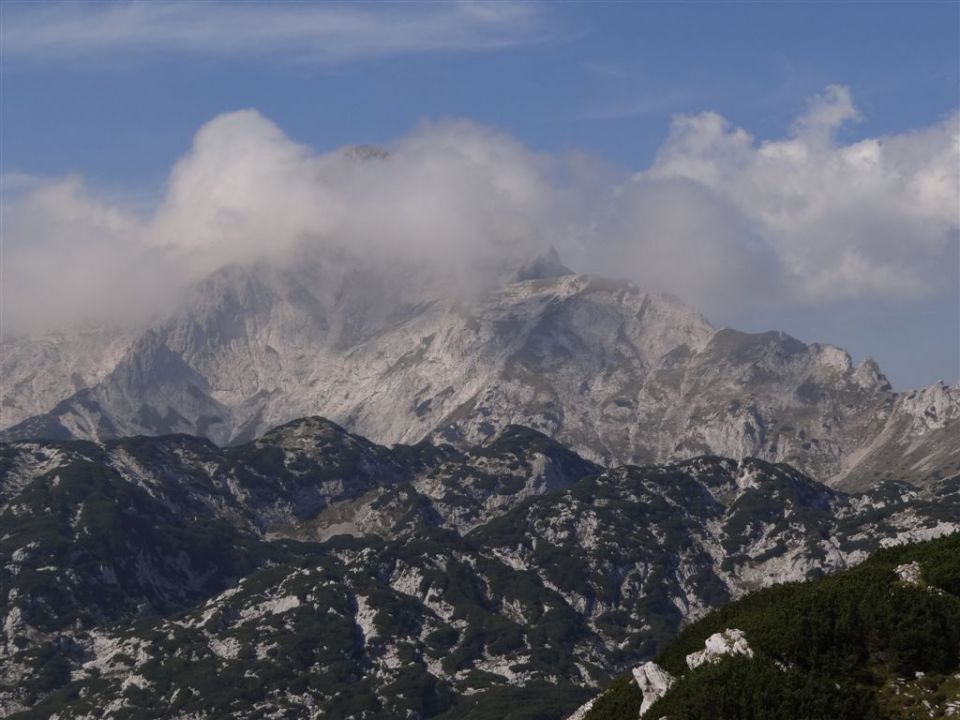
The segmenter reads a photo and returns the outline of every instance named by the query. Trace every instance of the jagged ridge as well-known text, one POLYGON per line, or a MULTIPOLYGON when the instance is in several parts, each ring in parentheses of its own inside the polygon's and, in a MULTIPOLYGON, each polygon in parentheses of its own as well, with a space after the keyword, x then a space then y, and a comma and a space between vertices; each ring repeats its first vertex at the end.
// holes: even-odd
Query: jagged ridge
POLYGON ((64 359, 24 340, 6 342, 4 402, 7 422, 46 402, 49 412, 4 430, 3 439, 79 437, 93 439, 180 431, 205 436, 220 444, 243 442, 293 418, 318 413, 381 443, 414 443, 431 436, 462 446, 478 443, 511 423, 533 427, 573 447, 589 460, 606 464, 661 462, 704 454, 787 462, 832 485, 861 490, 880 479, 908 475, 915 482, 960 470, 960 389, 940 384, 919 392, 895 393, 872 360, 853 366, 847 353, 831 346, 804 344, 782 333, 749 334, 713 328, 697 313, 669 297, 639 290, 629 283, 570 273, 552 255, 504 274, 508 284, 457 302, 425 281, 415 293, 397 279, 337 258, 283 269, 265 265, 221 270, 199 285, 176 315, 147 332, 108 373, 94 367, 76 381, 91 384, 69 399, 64 387, 43 388, 29 378, 62 375, 64 359))

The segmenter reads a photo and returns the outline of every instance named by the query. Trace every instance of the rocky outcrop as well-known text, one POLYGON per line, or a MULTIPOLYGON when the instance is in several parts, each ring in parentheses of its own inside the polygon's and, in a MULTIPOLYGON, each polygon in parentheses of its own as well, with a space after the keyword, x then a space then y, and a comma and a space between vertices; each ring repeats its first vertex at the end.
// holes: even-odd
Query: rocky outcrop
POLYGON ((704 649, 687 655, 686 660, 688 667, 692 670, 706 663, 715 664, 725 657, 735 655, 741 655, 751 658, 754 654, 743 632, 738 629, 727 629, 722 632, 716 633, 707 638, 704 649))
POLYGON ((639 715, 642 717, 657 700, 666 694, 676 680, 672 675, 652 661, 632 669, 632 675, 643 695, 643 702, 641 706, 639 715))
POLYGON ((584 720, 589 712, 593 707, 596 702, 596 698, 592 698, 578 708, 574 713, 568 716, 567 720, 584 720))
POLYGON ((900 581, 906 583, 913 585, 920 585, 922 581, 922 575, 921 568, 918 562, 914 562, 902 564, 895 568, 895 573, 900 581))

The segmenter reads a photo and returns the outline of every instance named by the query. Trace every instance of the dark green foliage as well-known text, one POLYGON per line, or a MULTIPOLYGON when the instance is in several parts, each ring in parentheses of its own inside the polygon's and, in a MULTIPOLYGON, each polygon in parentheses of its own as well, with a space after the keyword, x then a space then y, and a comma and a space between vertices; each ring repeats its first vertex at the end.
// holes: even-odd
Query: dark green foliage
POLYGON ((45 643, 25 653, 25 660, 33 665, 35 669, 34 673, 26 679, 23 686, 28 698, 37 699, 62 686, 69 680, 71 665, 68 652, 64 652, 65 648, 59 647, 53 643, 45 643))
MULTIPOLYGON (((0 598, 24 623, 7 645, 25 680, 20 688, 2 688, 33 707, 23 718, 88 715, 124 699, 114 718, 154 718, 205 713, 208 718, 299 717, 298 698, 306 694, 322 717, 356 720, 407 718, 554 720, 565 717, 592 693, 570 683, 600 682, 664 649, 683 622, 684 608, 727 602, 727 585, 701 535, 710 523, 733 550, 729 567, 776 557, 790 549, 814 559, 837 522, 827 506, 843 498, 785 466, 703 457, 673 466, 599 469, 537 432, 512 426, 479 448, 462 451, 424 445, 383 449, 319 418, 307 418, 242 446, 224 449, 184 436, 121 439, 104 444, 66 443, 49 446, 0 446, 0 557, 0 598), (349 520, 358 506, 375 518, 374 535, 315 542, 317 532, 349 520), (89 671, 92 627, 119 643, 112 659, 95 649, 100 670, 89 671), (759 558, 751 547, 763 525, 781 537, 759 558), (737 485, 737 472, 753 469, 757 484, 737 485), (417 475, 430 477, 436 496, 418 490, 417 475), (534 477, 529 468, 546 458, 550 470, 534 477), (231 585, 235 591, 203 608, 204 602, 231 585), (529 679, 525 687, 510 687, 511 672, 529 679), (491 498, 505 514, 488 522, 491 498), (45 469, 22 473, 26 456, 45 469), (545 493, 519 501, 519 490, 545 493), (584 614, 605 610, 592 624, 584 614), (475 527, 463 537, 451 527, 475 527), (269 609, 278 598, 296 601, 269 609)), ((661 657, 675 669, 712 628, 743 627, 758 653, 760 693, 798 695, 812 712, 863 713, 869 704, 835 705, 832 693, 814 697, 812 679, 840 673, 845 698, 855 698, 878 665, 890 673, 945 672, 957 666, 956 599, 893 581, 892 568, 916 554, 888 550, 851 580, 824 581, 814 593, 794 587, 772 588, 694 625, 661 657), (765 677, 770 662, 783 659, 793 675, 765 677), (862 598, 882 598, 876 606, 865 607, 862 598)), ((959 576, 955 546, 922 556, 924 579, 955 594, 959 576)), ((639 694, 629 677, 616 683, 594 711, 635 716, 639 694)), ((907 507, 906 488, 889 487, 891 514, 907 507)), ((952 685, 941 677, 931 694, 951 692, 952 685)), ((952 504, 923 512, 949 514, 952 504)), ((859 534, 852 519, 842 534, 859 534)))
POLYGON ((594 703, 588 715, 589 720, 623 720, 627 718, 634 719, 638 717, 643 700, 642 694, 632 675, 625 675, 615 680, 594 703))
MULTIPOLYGON (((836 686, 830 676, 821 676, 792 669, 783 670, 771 661, 761 659, 731 658, 715 665, 707 664, 689 673, 678 686, 650 708, 649 715, 653 718, 664 716, 686 720, 876 720, 879 716, 878 705, 868 690, 836 686)), ((606 716, 611 720, 623 720, 637 717, 636 713, 606 716)), ((591 712, 589 720, 597 720, 591 712)))
POLYGON ((142 612, 166 613, 221 591, 271 556, 279 554, 279 549, 258 543, 225 522, 173 513, 141 488, 123 481, 111 470, 93 462, 77 461, 57 469, 56 477, 42 476, 21 491, 19 499, 30 512, 7 512, 0 516, 5 538, 0 539, 0 556, 9 556, 16 548, 31 544, 32 549, 18 574, 0 571, 0 598, 17 589, 16 603, 30 625, 51 632, 78 622, 84 627, 142 612))
MULTIPOLYGON (((649 710, 651 716, 701 720, 869 720, 888 716, 879 702, 878 688, 891 678, 914 679, 916 673, 950 675, 960 670, 960 599, 955 582, 960 574, 960 534, 934 541, 882 550, 858 567, 814 582, 776 586, 750 594, 688 626, 655 660, 681 680, 649 710), (688 671, 685 656, 702 648, 706 637, 729 628, 743 630, 756 655, 753 659, 736 657, 688 671), (927 586, 900 582, 893 570, 899 565, 918 561, 927 586)), ((588 720, 635 720, 639 694, 631 678, 625 676, 611 686, 587 716, 588 720)))
POLYGON ((702 647, 704 638, 731 626, 745 631, 752 645, 773 657, 811 671, 844 675, 863 665, 871 657, 880 656, 901 674, 939 670, 956 664, 960 638, 960 598, 953 594, 932 592, 926 588, 895 582, 894 566, 917 559, 931 571, 949 578, 960 566, 960 535, 930 543, 880 552, 869 561, 849 571, 811 583, 776 586, 754 593, 686 628, 657 661, 676 675, 685 669, 685 655, 702 647))
MULTIPOLYGON (((672 467, 625 467, 599 475, 585 477, 566 491, 533 498, 471 532, 467 537, 475 546, 513 551, 519 548, 547 582, 565 593, 583 597, 586 602, 612 606, 618 610, 601 618, 596 627, 619 648, 613 662, 624 665, 645 660, 676 633, 683 616, 672 599, 686 591, 678 587, 675 556, 686 551, 694 553, 692 537, 702 519, 718 517, 723 509, 702 484, 683 471, 672 467), (587 523, 595 523, 595 535, 585 544, 580 534, 587 523), (643 568, 642 587, 638 587, 638 568, 643 568), (541 536, 548 529, 554 537, 541 536)), ((728 599, 725 586, 710 569, 711 559, 700 553, 703 569, 688 580, 702 602, 717 603, 728 599)), ((708 467, 717 463, 708 459, 703 462, 708 467)))
POLYGON ((434 720, 563 720, 577 707, 591 696, 591 690, 570 685, 552 685, 544 683, 532 683, 522 687, 498 687, 477 695, 460 698, 450 710, 440 715, 436 716, 434 720))

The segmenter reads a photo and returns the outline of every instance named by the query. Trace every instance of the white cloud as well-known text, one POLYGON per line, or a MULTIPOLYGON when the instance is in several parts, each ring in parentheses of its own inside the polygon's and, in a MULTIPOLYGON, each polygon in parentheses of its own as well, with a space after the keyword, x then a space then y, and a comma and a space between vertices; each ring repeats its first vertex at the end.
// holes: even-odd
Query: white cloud
POLYGON ((35 328, 43 330, 79 323, 95 323, 103 321, 140 322, 168 308, 174 297, 171 291, 177 282, 177 270, 165 254, 151 249, 143 241, 143 224, 137 217, 117 207, 106 204, 87 193, 79 176, 46 183, 3 212, 3 251, 0 272, 4 332, 35 328))
POLYGON ((795 121, 793 130, 796 135, 805 139, 808 143, 817 140, 830 142, 835 130, 847 122, 861 120, 861 115, 854 105, 849 89, 841 85, 830 85, 822 93, 809 101, 807 111, 795 121))
POLYGON ((14 170, 0 173, 0 194, 7 196, 14 196, 36 188, 42 185, 50 179, 14 170))
POLYGON ((28 3, 6 7, 0 34, 4 57, 46 61, 68 57, 169 52, 224 56, 270 56, 299 61, 330 63, 427 52, 480 51, 540 41, 548 35, 540 4, 512 2, 398 3, 215 2, 180 2, 115 2, 103 3, 63 2, 52 4, 28 3))
MULTIPOLYGON (((956 114, 925 130, 899 135, 865 139, 846 145, 835 142, 835 132, 842 124, 859 117, 846 88, 831 85, 794 124, 789 137, 759 142, 715 113, 677 117, 652 166, 627 184, 623 192, 637 196, 656 190, 660 199, 633 224, 633 236, 621 231, 618 242, 636 245, 631 251, 643 255, 644 249, 668 242, 677 252, 666 264, 717 252, 717 238, 735 233, 724 246, 734 259, 732 266, 750 274, 751 261, 763 260, 757 270, 774 274, 780 303, 808 305, 827 304, 856 299, 913 300, 948 288, 956 282, 960 202, 960 115, 956 114), (693 202, 688 189, 669 191, 679 180, 694 184, 710 202, 693 202), (697 224, 689 220, 709 212, 712 216, 697 224)), ((760 300, 750 282, 744 287, 731 287, 725 302, 760 300)), ((686 283, 696 290, 704 279, 691 272, 686 283)))
POLYGON ((6 328, 38 327, 112 315, 136 318, 176 301, 184 285, 220 266, 268 258, 281 263, 304 249, 343 250, 383 269, 426 267, 459 289, 486 282, 503 266, 554 245, 575 269, 631 278, 645 286, 672 292, 724 322, 753 317, 758 306, 793 313, 874 301, 903 303, 956 289, 958 265, 958 115, 919 131, 839 145, 833 132, 857 114, 845 89, 833 88, 815 101, 784 138, 759 142, 715 113, 677 117, 651 168, 611 179, 582 160, 537 155, 502 133, 464 121, 427 124, 391 145, 389 157, 360 159, 345 150, 321 154, 288 138, 280 129, 252 109, 219 116, 200 129, 190 151, 173 167, 163 201, 146 216, 92 196, 77 178, 45 184, 4 209, 3 308, 6 328))
POLYGON ((322 154, 296 143, 255 110, 245 110, 219 116, 197 131, 191 150, 173 166, 162 202, 146 217, 91 196, 78 177, 51 182, 26 195, 10 209, 3 256, 4 325, 7 331, 105 319, 135 321, 169 307, 188 284, 223 266, 266 259, 279 264, 313 250, 326 260, 342 251, 376 268, 409 271, 463 291, 488 283, 510 259, 525 258, 563 235, 553 216, 559 214, 561 191, 552 184, 552 160, 533 154, 506 135, 463 121, 426 125, 393 145, 387 158, 343 150, 322 154))
POLYGON ((290 140, 272 123, 251 109, 217 117, 197 133, 192 150, 173 168, 166 199, 150 223, 146 237, 152 246, 190 254, 205 272, 228 258, 235 263, 266 254, 280 254, 295 245, 343 246, 355 252, 430 258, 433 263, 465 265, 530 249, 551 211, 554 190, 547 176, 550 162, 529 152, 511 138, 465 121, 427 125, 391 146, 389 157, 359 160, 354 152, 336 151, 322 156, 290 140))

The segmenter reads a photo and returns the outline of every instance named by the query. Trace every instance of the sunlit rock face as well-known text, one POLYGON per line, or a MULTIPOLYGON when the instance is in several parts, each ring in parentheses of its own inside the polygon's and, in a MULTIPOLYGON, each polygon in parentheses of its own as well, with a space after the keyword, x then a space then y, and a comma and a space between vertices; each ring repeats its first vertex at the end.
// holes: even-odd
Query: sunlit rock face
POLYGON ((643 695, 643 702, 640 709, 640 716, 644 716, 651 706, 669 690, 675 680, 668 672, 655 663, 650 661, 633 669, 632 674, 643 695))
POLYGON ((570 446, 588 459, 606 464, 660 462, 706 454, 786 462, 836 486, 862 489, 884 478, 920 482, 956 471, 960 456, 960 388, 935 385, 922 391, 895 393, 872 360, 854 367, 845 351, 825 345, 807 345, 781 332, 754 334, 714 328, 698 313, 669 296, 645 292, 629 283, 570 273, 551 255, 501 273, 501 281, 453 298, 448 287, 432 278, 402 279, 343 263, 307 263, 284 269, 266 265, 227 268, 211 275, 190 293, 177 313, 136 337, 105 332, 78 338, 18 340, 5 355, 4 413, 5 439, 36 437, 101 439, 140 434, 191 433, 225 444, 243 442, 294 418, 321 414, 380 443, 413 442, 429 437, 462 446, 480 442, 512 423, 532 427, 570 446))
POLYGON ((687 655, 686 660, 687 666, 692 670, 704 664, 715 664, 725 657, 735 655, 740 655, 750 658, 754 654, 745 635, 741 630, 733 628, 714 634, 707 638, 704 649, 687 655))

